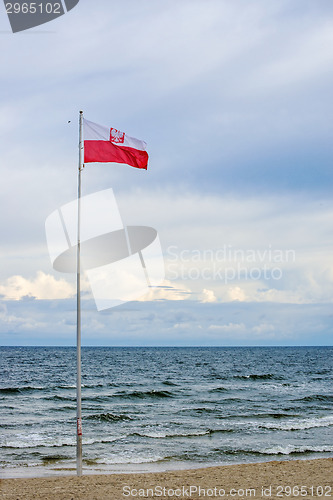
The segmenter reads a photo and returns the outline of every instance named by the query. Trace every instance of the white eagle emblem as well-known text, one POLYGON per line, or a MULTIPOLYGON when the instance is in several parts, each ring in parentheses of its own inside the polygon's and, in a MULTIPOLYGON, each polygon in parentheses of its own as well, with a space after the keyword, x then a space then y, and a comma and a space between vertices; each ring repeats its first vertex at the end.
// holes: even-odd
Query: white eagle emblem
POLYGON ((110 141, 114 143, 124 143, 124 141, 125 133, 118 130, 114 128, 111 128, 110 131, 110 141))

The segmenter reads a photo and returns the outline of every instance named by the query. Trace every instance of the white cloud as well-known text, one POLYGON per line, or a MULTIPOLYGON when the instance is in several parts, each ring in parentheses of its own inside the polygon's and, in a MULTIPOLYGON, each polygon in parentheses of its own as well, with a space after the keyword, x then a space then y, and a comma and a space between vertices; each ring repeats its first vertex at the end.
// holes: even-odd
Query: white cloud
MULTIPOLYGON (((152 289, 139 300, 194 300, 226 302, 230 301, 308 303, 333 301, 333 269, 331 257, 332 240, 331 223, 333 216, 333 206, 331 201, 325 200, 309 202, 306 197, 287 195, 280 196, 242 197, 233 195, 223 196, 185 192, 181 196, 167 189, 154 191, 138 189, 115 195, 125 224, 151 226, 158 230, 165 259, 166 279, 163 287, 152 289)), ((26 248, 20 258, 20 246, 12 246, 8 255, 4 254, 3 259, 9 263, 2 268, 2 282, 0 291, 5 297, 20 298, 26 295, 38 298, 64 298, 72 296, 75 292, 72 276, 57 274, 55 278, 50 275, 51 268, 44 239, 44 246, 26 248), (36 261, 42 271, 33 279, 25 277, 24 268, 29 263, 28 276, 32 274, 36 261), (21 271, 18 275, 4 275, 15 265, 20 267, 21 271)), ((83 290, 89 290, 89 284, 83 282, 83 290)))
POLYGON ((231 336, 235 341, 235 338, 246 340, 246 339, 265 340, 265 341, 272 340, 275 338, 278 339, 281 334, 276 332, 276 325, 270 323, 266 323, 260 322, 251 327, 247 322, 237 323, 230 322, 226 324, 213 324, 208 327, 208 330, 213 332, 217 335, 227 338, 231 336))
POLYGON ((238 286, 234 286, 236 287, 230 287, 227 292, 229 300, 234 301, 238 301, 242 302, 246 300, 246 295, 244 290, 238 286))
POLYGON ((243 334, 246 330, 245 324, 243 323, 230 323, 226 324, 223 324, 219 325, 213 324, 208 327, 209 330, 213 330, 217 332, 230 334, 239 333, 243 334))
POLYGON ((68 283, 65 279, 61 278, 57 280, 55 277, 38 270, 36 277, 30 280, 18 275, 8 278, 4 283, 0 285, 0 294, 7 300, 20 300, 25 298, 46 299, 62 299, 69 298, 75 295, 76 291, 72 284, 68 283))
POLYGON ((189 299, 191 296, 191 291, 184 286, 180 285, 176 287, 173 283, 167 280, 164 280, 163 285, 156 287, 152 287, 149 292, 137 299, 140 302, 146 302, 159 300, 163 300, 176 301, 189 299))
POLYGON ((201 296, 201 300, 199 300, 203 303, 212 303, 217 301, 217 299, 214 293, 214 291, 206 289, 203 289, 201 296))
POLYGON ((15 333, 22 331, 30 331, 47 330, 48 326, 47 318, 43 318, 41 321, 37 318, 32 315, 13 314, 8 311, 7 305, 3 303, 0 307, 0 323, 3 329, 4 329, 11 334, 15 333))
POLYGON ((188 192, 178 196, 167 191, 155 193, 139 191, 118 196, 125 222, 130 224, 142 221, 158 229, 165 257, 166 277, 174 287, 184 286, 193 293, 188 298, 201 297, 202 289, 211 290, 219 301, 261 301, 299 303, 331 302, 333 294, 333 270, 331 256, 332 241, 331 222, 333 215, 333 205, 329 200, 310 201, 305 197, 292 195, 251 197, 203 195, 188 192), (134 213, 137 198, 141 199, 140 212, 134 213))

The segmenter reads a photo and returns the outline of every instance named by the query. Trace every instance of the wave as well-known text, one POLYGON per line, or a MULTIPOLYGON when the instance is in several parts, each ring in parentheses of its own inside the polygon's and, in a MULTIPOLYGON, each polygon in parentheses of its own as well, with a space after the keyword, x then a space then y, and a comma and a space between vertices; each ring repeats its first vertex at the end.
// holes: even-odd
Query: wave
POLYGON ((310 402, 323 401, 332 402, 333 400, 333 395, 329 395, 313 394, 315 395, 308 396, 298 399, 294 400, 296 401, 303 402, 310 402))
MULTIPOLYGON (((1 449, 29 449, 52 448, 75 447, 76 445, 75 437, 64 438, 60 437, 56 438, 45 437, 41 435, 31 435, 26 438, 21 440, 17 439, 12 441, 8 440, 0 446, 1 449)), ((119 436, 109 437, 106 439, 87 438, 83 437, 83 445, 85 446, 97 444, 109 444, 127 437, 126 433, 117 435, 119 436)))
MULTIPOLYGON (((104 350, 87 348, 84 354, 89 361, 86 375, 82 377, 83 442, 86 447, 85 456, 99 463, 109 460, 113 463, 142 463, 146 454, 147 462, 154 461, 158 455, 174 455, 174 460, 201 463, 225 461, 256 461, 309 458, 306 454, 333 455, 329 439, 333 426, 333 391, 329 387, 330 365, 332 350, 278 349, 240 349, 230 350, 202 349, 172 350, 158 349, 150 350, 124 349, 104 350), (184 364, 178 365, 178 358, 184 359, 184 364), (208 360, 207 367, 200 363, 208 360), (238 453, 232 457, 227 453, 238 453), (194 365, 199 362, 201 368, 194 365)), ((3 409, 0 427, 0 442, 3 446, 1 463, 7 462, 13 466, 23 463, 41 465, 42 461, 62 460, 62 456, 75 457, 76 406, 75 383, 71 360, 74 350, 38 350, 26 352, 27 358, 22 359, 21 351, 13 358, 13 352, 5 351, 8 367, 22 363, 22 369, 11 373, 11 379, 4 369, 0 381, 0 402, 3 409), (53 363, 52 359, 57 352, 59 361, 53 363)))
POLYGON ((331 374, 331 370, 328 368, 324 368, 326 369, 320 369, 315 371, 314 374, 315 375, 322 375, 331 374))
POLYGON ((127 398, 137 398, 141 399, 148 398, 170 398, 174 397, 173 393, 169 391, 165 390, 166 391, 160 390, 152 390, 148 391, 134 391, 130 392, 122 391, 115 393, 114 396, 121 396, 127 398))
POLYGON ((71 396, 67 396, 53 395, 54 396, 49 396, 42 398, 49 401, 68 401, 75 401, 76 399, 75 395, 71 396))
MULTIPOLYGON (((52 395, 43 397, 44 400, 51 401, 58 401, 71 402, 75 403, 76 399, 76 395, 75 394, 71 395, 62 395, 54 394, 56 395, 52 395)), ((96 395, 88 396, 84 395, 82 398, 82 402, 91 401, 95 403, 105 403, 106 398, 112 397, 112 395, 96 395)), ((63 406, 58 410, 61 411, 64 409, 72 409, 72 407, 67 406, 63 406)))
MULTIPOLYGON (((248 401, 244 398, 230 397, 225 397, 217 402, 220 405, 225 405, 228 403, 244 403, 248 401)), ((197 402, 204 405, 211 405, 212 403, 216 403, 216 401, 211 399, 208 399, 206 400, 201 399, 197 402)))
POLYGON ((321 446, 300 446, 288 445, 284 447, 282 446, 278 446, 260 451, 259 454, 270 455, 297 455, 301 454, 320 453, 329 453, 333 452, 333 446, 329 446, 325 445, 321 446))
POLYGON ((67 460, 71 459, 68 456, 59 454, 55 454, 53 455, 46 455, 41 457, 42 462, 43 460, 44 465, 46 465, 54 463, 61 461, 67 460))
POLYGON ((214 429, 208 428, 203 430, 183 432, 161 431, 145 431, 135 432, 129 435, 131 436, 146 437, 158 439, 189 438, 193 438, 222 433, 227 433, 238 432, 234 429, 230 428, 222 428, 214 429))
POLYGON ((64 405, 52 407, 52 412, 57 412, 72 411, 76 410, 76 405, 73 397, 73 405, 64 405))
MULTIPOLYGON (((324 445, 320 446, 310 446, 312 445, 305 446, 287 445, 285 446, 275 446, 275 447, 256 450, 257 449, 235 449, 223 450, 223 454, 230 455, 255 455, 259 456, 266 455, 272 456, 279 455, 297 455, 319 453, 333 453, 333 446, 324 445)), ((221 453, 221 449, 215 448, 213 451, 221 453)))
POLYGON ((212 380, 226 380, 228 377, 225 375, 224 375, 217 373, 212 372, 212 373, 209 374, 209 378, 212 380))
POLYGON ((154 463, 162 462, 167 460, 167 457, 159 455, 149 457, 145 456, 144 457, 140 456, 128 456, 130 457, 125 456, 111 457, 113 458, 105 457, 97 461, 98 464, 115 465, 137 464, 154 463))
POLYGON ((199 415, 207 413, 211 414, 215 414, 216 413, 216 409, 215 408, 201 407, 189 407, 187 408, 182 408, 177 411, 178 414, 183 413, 190 413, 199 414, 199 415))
POLYGON ((112 422, 127 421, 132 420, 132 418, 124 414, 120 414, 118 415, 110 413, 103 413, 99 414, 92 414, 85 417, 84 418, 84 419, 89 420, 95 420, 99 421, 112 422))
POLYGON ((259 425, 258 428, 265 429, 290 431, 305 430, 313 428, 324 427, 329 427, 333 425, 333 417, 327 417, 317 418, 311 419, 306 419, 299 421, 292 421, 280 423, 267 423, 259 425))
POLYGON ((222 386, 221 387, 217 387, 213 389, 211 389, 207 392, 212 393, 216 393, 227 392, 228 390, 228 389, 222 386))
MULTIPOLYGON (((85 388, 92 389, 104 387, 104 384, 100 383, 98 384, 82 384, 82 388, 85 388)), ((109 387, 112 384, 108 384, 109 387)), ((74 386, 75 388, 77 387, 75 386, 74 386)))
POLYGON ((282 378, 283 377, 279 376, 269 373, 265 374, 260 374, 240 375, 234 375, 233 377, 234 379, 247 380, 270 380, 274 379, 277 380, 281 380, 282 378))
POLYGON ((38 387, 30 386, 21 386, 17 387, 8 387, 0 388, 0 394, 12 394, 28 392, 35 391, 47 390, 50 388, 36 386, 38 387))
POLYGON ((256 414, 256 413, 247 415, 250 417, 255 417, 259 419, 264 418, 282 419, 287 418, 295 417, 299 417, 299 415, 298 414, 294 414, 281 412, 274 413, 276 412, 271 413, 267 412, 269 413, 264 413, 256 414))
MULTIPOLYGON (((14 394, 27 392, 38 391, 45 391, 49 392, 51 390, 64 390, 62 391, 71 390, 75 390, 77 385, 61 385, 53 384, 49 386, 32 386, 28 385, 24 386, 8 387, 4 387, 0 388, 0 394, 14 394)), ((82 384, 82 388, 89 388, 94 389, 103 387, 103 384, 82 384)))
POLYGON ((1 449, 18 449, 41 448, 53 448, 72 446, 77 446, 73 441, 51 442, 47 442, 46 439, 44 443, 42 442, 35 442, 32 440, 28 442, 22 441, 16 440, 18 441, 9 441, 5 444, 1 445, 1 449))

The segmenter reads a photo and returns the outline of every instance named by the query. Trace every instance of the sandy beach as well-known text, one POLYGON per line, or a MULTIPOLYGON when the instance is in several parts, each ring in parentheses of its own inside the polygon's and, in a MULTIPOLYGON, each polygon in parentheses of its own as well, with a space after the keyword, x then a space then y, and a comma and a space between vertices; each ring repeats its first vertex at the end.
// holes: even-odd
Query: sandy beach
POLYGON ((298 497, 307 499, 320 498, 333 498, 333 458, 311 460, 277 461, 262 463, 222 466, 197 469, 157 473, 87 475, 80 478, 73 476, 45 478, 13 479, 2 479, 0 483, 0 498, 8 500, 28 499, 41 500, 117 500, 129 498, 185 498, 193 500, 204 498, 263 498, 267 499, 294 498, 298 497))

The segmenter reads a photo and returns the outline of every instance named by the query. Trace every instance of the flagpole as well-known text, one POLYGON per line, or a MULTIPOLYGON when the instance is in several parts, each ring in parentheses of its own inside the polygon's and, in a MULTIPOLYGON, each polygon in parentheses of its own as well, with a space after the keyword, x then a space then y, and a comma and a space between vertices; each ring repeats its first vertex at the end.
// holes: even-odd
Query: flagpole
POLYGON ((77 476, 82 476, 82 415, 81 392, 81 307, 80 284, 80 243, 81 221, 81 172, 83 168, 83 112, 80 110, 79 119, 79 154, 78 177, 78 207, 77 230, 77 453, 76 458, 77 472, 77 476))

